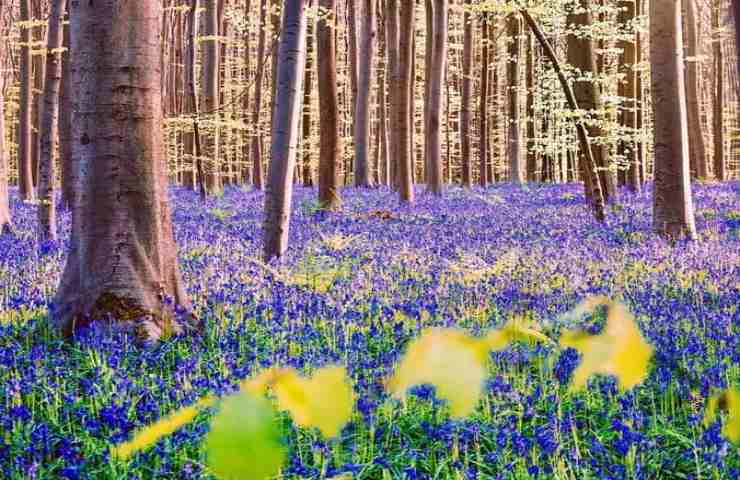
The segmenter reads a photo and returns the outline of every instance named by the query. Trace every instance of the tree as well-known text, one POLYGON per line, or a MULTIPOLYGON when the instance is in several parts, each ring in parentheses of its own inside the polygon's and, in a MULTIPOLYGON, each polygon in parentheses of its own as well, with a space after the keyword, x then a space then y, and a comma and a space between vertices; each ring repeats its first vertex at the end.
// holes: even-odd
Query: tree
MULTIPOLYGON (((35 194, 33 176, 32 145, 32 97, 33 81, 31 67, 32 58, 30 44, 31 40, 30 29, 26 23, 21 28, 20 71, 20 100, 18 134, 18 154, 19 188, 21 197, 27 201, 35 199, 35 194)), ((30 22, 30 0, 20 0, 20 22, 30 22)))
POLYGON ((464 185, 469 188, 472 187, 472 161, 470 136, 471 112, 472 71, 473 51, 473 17, 469 11, 471 0, 465 0, 465 9, 463 19, 464 24, 463 65, 462 86, 460 114, 460 124, 462 167, 462 180, 464 185))
POLYGON ((283 8, 281 37, 279 47, 272 135, 271 156, 265 200, 264 241, 264 256, 266 261, 281 257, 287 249, 292 197, 293 176, 295 168, 297 139, 305 61, 307 20, 306 15, 306 0, 297 0, 293 2, 286 2, 283 8))
POLYGON ((448 14, 449 6, 447 0, 433 0, 433 32, 428 32, 428 35, 433 34, 431 61, 431 70, 429 74, 429 125, 426 138, 429 146, 427 152, 429 159, 427 163, 429 170, 428 178, 430 191, 436 195, 441 195, 443 187, 443 173, 441 153, 441 127, 442 105, 442 89, 446 68, 446 60, 448 49, 448 14))
MULTIPOLYGON (((623 66, 625 74, 625 78, 622 88, 623 96, 627 99, 624 108, 624 126, 631 132, 636 132, 638 125, 638 111, 640 100, 640 93, 638 89, 638 79, 639 73, 636 68, 638 62, 637 41, 636 34, 632 25, 637 15, 637 2, 630 0, 620 1, 621 14, 621 23, 633 38, 621 40, 620 45, 623 51, 623 66)), ((625 155, 629 163, 627 183, 631 191, 636 192, 641 189, 640 172, 641 159, 637 141, 633 144, 626 146, 625 155)))
POLYGON ((480 101, 478 123, 479 121, 479 185, 485 188, 492 179, 488 177, 488 157, 489 153, 488 140, 488 118, 489 52, 489 22, 495 22, 495 19, 491 19, 488 13, 484 12, 480 22, 482 33, 482 43, 480 85, 480 101))
MULTIPOLYGON (((312 120, 313 76, 312 74, 313 66, 314 41, 316 28, 314 20, 308 26, 310 31, 307 34, 307 45, 303 105, 302 134, 302 175, 303 185, 307 187, 313 187, 313 178, 311 165, 312 143, 311 139, 312 135, 312 120)), ((309 0, 309 7, 314 7, 314 0, 309 0)))
POLYGON ((389 184, 396 190, 400 190, 400 183, 398 143, 399 133, 397 129, 398 125, 399 91, 399 19, 398 0, 387 0, 385 17, 387 68, 387 77, 389 97, 389 144, 390 174, 389 184))
POLYGON ((336 19, 336 0, 320 0, 320 6, 324 11, 317 25, 318 80, 320 109, 321 113, 319 117, 320 131, 319 182, 319 201, 325 209, 337 209, 341 202, 339 194, 339 162, 342 156, 339 132, 339 119, 336 62, 336 44, 334 30, 336 19))
POLYGON ((714 66, 715 70, 714 75, 713 122, 714 144, 714 175, 716 180, 721 181, 725 181, 727 177, 725 158, 724 112, 725 93, 724 90, 725 86, 724 75, 725 63, 722 47, 722 39, 720 31, 723 1, 716 0, 713 8, 712 17, 713 25, 716 35, 713 48, 714 66))
MULTIPOLYGON (((255 80, 255 89, 254 104, 252 116, 252 122, 256 132, 252 140, 252 176, 254 189, 263 190, 264 184, 262 165, 261 125, 260 121, 263 92, 263 82, 265 62, 266 28, 267 4, 268 0, 261 0, 260 9, 260 24, 257 55, 258 62, 255 80)), ((277 52, 272 52, 273 57, 277 52)))
POLYGON ((211 118, 213 123, 212 132, 206 136, 205 149, 210 161, 207 170, 205 179, 208 192, 212 194, 218 194, 222 189, 222 183, 219 159, 219 129, 218 125, 220 97, 219 90, 219 43, 218 39, 220 20, 218 0, 204 0, 205 11, 203 16, 204 28, 202 68, 203 113, 211 118))
POLYGON ((509 121, 508 156, 510 171, 510 181, 520 184, 526 182, 526 165, 522 153, 522 137, 521 124, 520 101, 521 94, 519 89, 520 79, 521 33, 520 19, 518 14, 513 14, 507 19, 509 39, 507 71, 509 90, 508 94, 509 102, 509 121))
POLYGON ((699 72, 700 61, 699 38, 697 25, 696 0, 682 0, 683 7, 686 13, 685 23, 686 27, 686 66, 685 73, 688 121, 690 157, 690 165, 695 177, 707 178, 709 174, 702 124, 700 117, 699 72))
POLYGON ((70 86, 71 68, 69 26, 69 0, 65 4, 65 20, 63 28, 63 46, 66 50, 62 55, 63 67, 59 105, 59 153, 61 168, 61 180, 62 204, 65 209, 71 209, 71 204, 74 197, 75 179, 75 163, 72 154, 71 121, 72 92, 70 86))
MULTIPOLYGON (((411 91, 412 79, 412 58, 415 14, 415 4, 411 1, 401 1, 399 10, 398 61, 395 86, 397 90, 394 98, 395 128, 397 132, 397 147, 395 154, 398 167, 400 199, 407 203, 413 203, 414 199, 413 174, 413 167, 411 151, 411 131, 412 127, 411 114, 413 107, 413 96, 411 91)), ((391 12, 395 9, 397 0, 389 0, 388 7, 391 12)))
POLYGON ((5 129, 4 103, 3 88, 0 88, 0 235, 3 235, 12 233, 12 224, 9 206, 8 175, 7 155, 5 151, 5 137, 4 133, 5 129))
POLYGON ((59 133, 59 109, 60 87, 62 75, 62 56, 60 50, 63 38, 63 20, 65 0, 51 0, 47 37, 46 62, 42 112, 40 138, 39 180, 38 234, 39 243, 49 240, 57 241, 56 216, 56 206, 54 196, 54 191, 56 171, 55 167, 59 133))
POLYGON ((375 0, 360 0, 359 4, 361 13, 360 44, 357 57, 357 91, 355 109, 354 134, 355 156, 355 186, 362 187, 372 186, 372 180, 370 174, 370 109, 371 83, 373 76, 373 68, 375 44, 376 26, 375 0))
POLYGON ((687 237, 691 239, 697 238, 691 192, 688 142, 686 92, 684 82, 684 69, 682 59, 682 29, 680 0, 653 0, 650 7, 650 49, 652 73, 652 93, 654 117, 655 173, 653 200, 653 220, 655 231, 668 238, 687 237))
POLYGON ((78 158, 80 175, 72 212, 73 220, 70 250, 60 284, 53 303, 52 317, 57 327, 67 336, 80 328, 102 321, 135 334, 141 341, 154 341, 169 334, 190 330, 196 326, 180 276, 168 202, 167 176, 163 145, 160 52, 162 8, 158 0, 123 1, 117 0, 97 0, 93 2, 71 2, 72 89, 74 93, 73 124, 73 155, 78 158))

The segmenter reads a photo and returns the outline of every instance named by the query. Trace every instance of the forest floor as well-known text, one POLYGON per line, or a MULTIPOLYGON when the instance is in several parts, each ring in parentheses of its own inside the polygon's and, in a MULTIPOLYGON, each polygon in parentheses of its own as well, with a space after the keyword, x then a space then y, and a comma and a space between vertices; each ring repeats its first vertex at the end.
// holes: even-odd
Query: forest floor
MULTIPOLYGON (((388 190, 345 190, 342 212, 318 213, 312 190, 297 188, 287 257, 283 266, 261 264, 262 193, 234 189, 202 205, 194 192, 173 190, 175 226, 184 281, 207 328, 200 337, 171 339, 145 351, 122 339, 85 334, 76 343, 63 342, 48 326, 44 313, 63 266, 63 249, 50 246, 39 256, 34 240, 35 210, 13 199, 12 208, 19 239, 0 239, 0 477, 7 479, 52 478, 209 478, 202 442, 211 411, 127 463, 109 460, 110 444, 128 439, 134 430, 208 393, 225 394, 259 369, 276 364, 307 370, 335 362, 348 366, 359 402, 353 420, 336 440, 324 441, 316 431, 295 427, 286 415, 282 421, 291 453, 284 478, 322 478, 349 472, 359 479, 503 479, 740 478, 740 451, 721 436, 719 422, 703 426, 704 404, 714 389, 740 385, 740 183, 695 186, 695 201, 700 242, 668 244, 651 233, 651 192, 624 196, 622 205, 610 212, 608 226, 595 224, 582 199, 582 186, 500 186, 472 192, 450 188, 442 199, 421 195, 414 207, 402 207, 388 190), (584 393, 568 393, 568 379, 579 360, 576 351, 545 345, 517 345, 492 355, 485 396, 473 417, 453 422, 430 388, 418 387, 402 405, 388 398, 382 386, 408 343, 426 325, 460 326, 475 334, 503 323, 513 314, 529 315, 551 339, 575 324, 565 313, 591 294, 605 294, 624 302, 636 316, 641 329, 656 351, 647 382, 622 394, 611 377, 596 377, 584 393)), ((61 216, 62 238, 69 234, 69 215, 61 216)), ((598 331, 600 317, 582 320, 598 331)))

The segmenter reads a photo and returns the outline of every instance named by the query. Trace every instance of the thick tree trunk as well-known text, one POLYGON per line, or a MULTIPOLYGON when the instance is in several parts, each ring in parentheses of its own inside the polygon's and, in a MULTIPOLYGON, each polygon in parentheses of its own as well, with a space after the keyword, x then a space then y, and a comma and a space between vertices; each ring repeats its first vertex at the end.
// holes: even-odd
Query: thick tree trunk
POLYGON ((650 7, 650 53, 652 72, 652 91, 654 116, 655 174, 653 223, 655 230, 662 235, 669 238, 687 237, 697 239, 692 200, 690 178, 686 96, 682 49, 682 25, 680 0, 653 0, 650 7))
POLYGON ((195 326, 188 299, 180 279, 168 200, 167 177, 162 128, 160 45, 162 11, 160 2, 153 0, 126 2, 118 0, 97 0, 93 2, 71 2, 72 83, 74 95, 73 124, 73 155, 78 158, 81 174, 73 207, 73 229, 68 259, 53 305, 53 319, 63 334, 70 335, 80 328, 102 321, 135 333, 139 340, 151 341, 195 326))
POLYGON ((489 59, 489 22, 494 21, 489 13, 484 13, 481 20, 482 42, 480 85, 479 116, 478 115, 479 130, 479 183, 481 187, 486 187, 492 179, 488 177, 488 159, 489 155, 488 138, 488 101, 489 59))
POLYGON ((699 43, 695 0, 682 0, 686 15, 685 22, 686 28, 686 57, 684 61, 686 65, 685 74, 689 138, 690 162, 692 173, 695 178, 708 178, 709 174, 706 156, 706 150, 700 113, 699 74, 700 65, 699 60, 700 51, 698 45, 699 43))
POLYGON ((12 233, 12 223, 9 205, 8 174, 8 168, 7 155, 5 151, 5 137, 4 133, 5 129, 4 102, 3 90, 0 86, 0 236, 12 233))
POLYGON ((441 195, 443 188, 443 175, 441 151, 442 87, 446 70, 446 63, 448 48, 448 16, 449 6, 447 0, 434 0, 433 21, 433 36, 431 62, 431 69, 428 80, 430 84, 429 93, 428 129, 426 135, 429 159, 427 163, 429 170, 428 178, 430 191, 436 195, 441 195))
POLYGON ((472 187, 472 159, 470 131, 471 129, 471 100, 472 84, 473 42, 473 17, 468 10, 472 0, 465 0, 465 9, 463 20, 464 24, 463 57, 463 68, 460 119, 462 178, 463 185, 469 188, 472 187))
POLYGON ((201 111, 213 124, 205 138, 203 155, 207 157, 206 172, 206 183, 207 191, 211 194, 219 194, 223 188, 221 174, 219 127, 216 125, 220 118, 219 108, 220 104, 219 85, 219 43, 218 39, 220 22, 219 15, 218 0, 203 0, 205 10, 203 14, 204 32, 205 37, 202 41, 202 102, 203 106, 201 111))
MULTIPOLYGON (((715 39, 713 49, 715 71, 713 112, 714 154, 713 162, 715 179, 719 181, 723 181, 727 180, 725 157, 724 114, 725 103, 724 80, 724 57, 723 57, 721 36, 718 34, 715 39)), ((718 32, 721 24, 722 10, 722 0, 716 0, 714 5, 712 15, 714 30, 718 32)))
POLYGON ((520 82, 521 31, 520 24, 520 19, 518 15, 512 15, 507 19, 509 40, 507 71, 508 72, 509 126, 508 145, 509 181, 520 184, 526 182, 526 167, 522 152, 522 138, 520 104, 521 95, 519 86, 520 82))
MULTIPOLYGON (((31 66, 31 50, 30 46, 31 38, 29 26, 22 26, 21 31, 20 68, 20 96, 18 138, 18 164, 20 197, 24 200, 29 201, 35 199, 35 192, 33 178, 32 143, 32 122, 33 80, 31 66)), ((30 18, 30 0, 20 0, 20 22, 28 22, 30 18)))
POLYGON ((63 54, 63 67, 60 97, 59 102, 60 106, 59 117, 59 151, 61 170, 61 178, 62 204, 64 209, 71 209, 74 196, 76 177, 75 161, 72 155, 71 120, 72 97, 71 86, 71 59, 69 29, 69 0, 65 4, 65 24, 63 28, 63 46, 66 50, 63 54))
MULTIPOLYGON (((414 104, 411 89, 412 81, 412 57, 414 30, 415 6, 413 2, 402 1, 400 5, 399 28, 399 50, 398 69, 396 77, 397 83, 397 92, 394 96, 395 104, 394 110, 396 115, 397 143, 396 157, 398 162, 399 190, 401 200, 407 203, 414 203, 414 179, 413 158, 411 154, 411 131, 413 127, 411 116, 414 104)), ((396 0, 389 0, 389 9, 395 8, 396 0)))
MULTIPOLYGON (((256 132, 253 137, 252 142, 252 176, 254 189, 262 190, 264 187, 264 181, 262 163, 262 146, 261 142, 262 130, 260 118, 263 94, 263 82, 265 62, 266 28, 267 4, 268 0, 261 0, 260 11, 260 26, 258 44, 257 58, 258 62, 255 80, 255 89, 254 104, 252 116, 253 127, 256 132)), ((272 55, 276 56, 276 51, 272 51, 272 55)))
POLYGON ((273 119, 271 157, 265 203, 264 240, 264 257, 266 261, 281 257, 287 249, 294 173, 302 88, 303 84, 306 49, 306 31, 307 27, 306 10, 307 0, 297 0, 293 2, 288 2, 283 6, 282 27, 278 58, 278 69, 276 81, 275 111, 273 119))
POLYGON ((54 196, 56 169, 56 156, 59 132, 59 102, 60 86, 62 75, 62 56, 60 50, 62 44, 63 30, 63 19, 65 0, 51 0, 47 37, 46 63, 40 136, 39 183, 38 190, 39 196, 38 219, 38 226, 37 231, 39 243, 57 240, 56 215, 56 204, 54 196))
POLYGON ((372 185, 372 180, 370 176, 370 101, 372 86, 374 54, 375 47, 376 23, 375 0, 360 0, 361 23, 360 46, 358 54, 358 64, 357 91, 355 109, 354 136, 355 154, 355 186, 362 187, 368 187, 372 185))
POLYGON ((330 14, 329 18, 322 15, 317 28, 318 79, 320 109, 321 113, 319 118, 320 130, 319 187, 319 201, 325 209, 335 209, 339 207, 341 202, 339 192, 339 163, 342 156, 339 129, 339 118, 337 76, 336 67, 336 43, 334 29, 336 18, 336 0, 320 0, 320 7, 330 14))

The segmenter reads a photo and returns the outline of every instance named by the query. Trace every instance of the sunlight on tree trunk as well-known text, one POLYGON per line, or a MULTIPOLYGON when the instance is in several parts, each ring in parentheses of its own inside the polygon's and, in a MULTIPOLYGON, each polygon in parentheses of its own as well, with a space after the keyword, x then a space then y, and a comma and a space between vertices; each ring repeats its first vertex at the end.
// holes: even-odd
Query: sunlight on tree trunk
POLYGON ((334 30, 336 19, 336 0, 319 0, 320 7, 327 13, 319 19, 317 30, 318 80, 320 109, 321 113, 319 117, 320 131, 319 176, 319 201, 325 209, 337 209, 341 202, 339 192, 339 162, 342 157, 342 147, 339 132, 339 118, 338 95, 336 64, 336 44, 334 30))

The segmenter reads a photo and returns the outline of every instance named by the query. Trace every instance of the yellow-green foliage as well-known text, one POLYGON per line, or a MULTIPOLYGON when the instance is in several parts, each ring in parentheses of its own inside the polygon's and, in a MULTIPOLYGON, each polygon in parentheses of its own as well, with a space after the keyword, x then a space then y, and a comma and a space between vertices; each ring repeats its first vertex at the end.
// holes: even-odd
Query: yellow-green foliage
POLYGON ((722 431, 723 435, 736 445, 740 445, 740 390, 736 389, 728 389, 715 395, 709 399, 705 417, 705 424, 707 426, 715 420, 720 409, 725 410, 727 414, 722 431))

